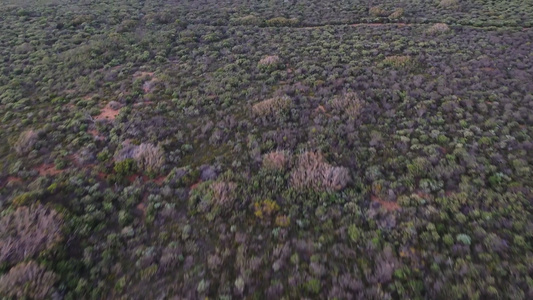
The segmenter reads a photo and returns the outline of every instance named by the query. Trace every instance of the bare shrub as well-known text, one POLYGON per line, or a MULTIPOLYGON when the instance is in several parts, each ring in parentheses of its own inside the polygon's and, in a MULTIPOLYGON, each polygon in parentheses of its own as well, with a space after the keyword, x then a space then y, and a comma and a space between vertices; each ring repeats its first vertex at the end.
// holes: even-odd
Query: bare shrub
POLYGON ((310 188, 316 190, 324 190, 329 191, 336 190, 340 190, 346 186, 350 179, 348 168, 340 167, 335 167, 325 162, 322 154, 314 152, 305 152, 299 155, 295 169, 291 173, 291 182, 294 187, 299 188, 310 188))
POLYGON ((360 99, 356 93, 350 92, 351 93, 346 93, 340 96, 338 96, 331 100, 329 104, 333 110, 339 113, 344 113, 349 116, 350 119, 355 119, 359 116, 361 112, 364 107, 364 102, 360 99))
POLYGON ((436 23, 427 30, 427 33, 431 35, 435 35, 445 33, 449 31, 450 31, 450 29, 448 25, 444 23, 436 23))
POLYGON ((155 146, 150 143, 143 143, 139 145, 126 144, 115 156, 116 162, 120 162, 130 158, 134 160, 137 164, 137 166, 143 170, 152 171, 156 171, 163 166, 165 161, 164 152, 159 146, 155 146))
POLYGON ((226 182, 216 181, 218 182, 213 182, 210 186, 213 196, 214 203, 222 207, 231 207, 236 199, 236 192, 237 184, 232 182, 226 182))
POLYGON ((0 262, 6 262, 15 263, 35 255, 44 250, 50 249, 62 240, 61 229, 63 221, 60 215, 55 210, 47 208, 39 204, 31 207, 22 206, 17 208, 15 211, 3 217, 0 221, 0 262))
POLYGON ((285 151, 274 151, 263 155, 263 167, 267 169, 274 170, 285 170, 288 165, 290 161, 291 156, 289 152, 285 151))
POLYGON ((404 14, 404 9, 402 8, 397 8, 393 13, 389 15, 389 19, 397 19, 401 18, 404 14))
POLYGON ((0 294, 9 297, 20 299, 44 299, 49 298, 53 288, 53 285, 57 282, 58 278, 55 273, 48 271, 33 261, 21 263, 11 268, 9 272, 0 278, 0 294))
POLYGON ((259 65, 264 66, 272 65, 277 64, 280 60, 278 56, 276 55, 272 56, 268 56, 264 57, 259 61, 259 65))
POLYGON ((134 153, 133 158, 137 163, 139 167, 145 170, 152 171, 157 170, 163 166, 164 162, 164 154, 163 150, 159 147, 152 144, 146 143, 141 143, 137 148, 134 153))
POLYGON ((252 15, 246 15, 248 16, 239 17, 239 18, 232 19, 229 21, 233 24, 240 25, 247 25, 256 26, 261 25, 264 21, 256 16, 252 15))
POLYGON ((292 100, 287 96, 283 96, 281 97, 277 97, 265 100, 258 103, 252 106, 252 113, 257 116, 262 117, 278 117, 289 110, 292 104, 292 100))
POLYGON ((379 283, 386 283, 391 281, 395 270, 400 267, 398 259, 396 258, 392 249, 388 244, 376 258, 375 261, 375 268, 371 274, 367 274, 367 279, 370 283, 374 284, 379 283))
POLYGON ((299 24, 299 20, 296 18, 290 18, 290 19, 282 17, 278 17, 267 20, 265 23, 267 26, 280 27, 288 27, 295 26, 299 24))
POLYGON ((459 1, 457 0, 441 0, 439 4, 440 7, 446 8, 450 8, 457 7, 459 3, 459 1))
POLYGON ((17 154, 22 155, 28 154, 33 148, 38 139, 38 134, 36 131, 32 130, 28 130, 23 132, 22 132, 18 139, 14 144, 14 148, 17 154))
POLYGON ((387 11, 380 6, 374 6, 369 8, 369 14, 374 17, 384 17, 388 15, 387 11))

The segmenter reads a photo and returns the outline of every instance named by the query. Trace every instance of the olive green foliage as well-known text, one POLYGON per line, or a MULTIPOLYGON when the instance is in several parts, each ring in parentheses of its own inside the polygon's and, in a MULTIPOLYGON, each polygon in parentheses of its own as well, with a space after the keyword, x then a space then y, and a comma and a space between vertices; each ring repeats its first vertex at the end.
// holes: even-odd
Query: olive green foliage
POLYGON ((137 165, 134 159, 129 158, 122 161, 116 162, 113 169, 118 175, 123 176, 127 176, 131 175, 137 171, 137 165))

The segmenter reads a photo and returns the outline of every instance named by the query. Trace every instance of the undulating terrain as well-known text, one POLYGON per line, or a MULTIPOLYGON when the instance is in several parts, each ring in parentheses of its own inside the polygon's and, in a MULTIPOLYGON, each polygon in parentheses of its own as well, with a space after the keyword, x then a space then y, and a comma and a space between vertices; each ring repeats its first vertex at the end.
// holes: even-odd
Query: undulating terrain
POLYGON ((533 299, 533 2, 517 0, 372 0, 173 1, 93 0, 0 0, 0 298, 5 299, 515 299, 533 299))

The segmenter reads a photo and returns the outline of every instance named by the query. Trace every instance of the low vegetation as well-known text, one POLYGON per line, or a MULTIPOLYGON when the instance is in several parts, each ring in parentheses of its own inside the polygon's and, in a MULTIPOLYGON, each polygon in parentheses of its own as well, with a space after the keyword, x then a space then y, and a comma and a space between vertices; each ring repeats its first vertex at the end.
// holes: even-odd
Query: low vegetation
POLYGON ((334 0, 330 1, 167 1, 134 1, 0 0, 0 197, 0 299, 532 299, 533 209, 533 55, 533 7, 531 1, 391 1, 334 0))

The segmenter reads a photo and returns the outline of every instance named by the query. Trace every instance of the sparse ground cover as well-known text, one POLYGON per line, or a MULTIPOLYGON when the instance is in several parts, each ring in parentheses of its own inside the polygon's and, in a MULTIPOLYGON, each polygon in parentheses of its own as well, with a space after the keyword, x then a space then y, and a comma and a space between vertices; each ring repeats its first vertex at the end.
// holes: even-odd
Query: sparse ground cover
POLYGON ((531 54, 533 5, 526 1, 383 1, 370 4, 362 1, 78 1, 50 0, 33 2, 1 0, 0 15, 0 226, 0 296, 9 298, 60 299, 197 299, 204 298, 237 299, 532 299, 533 183, 533 58, 531 54))

